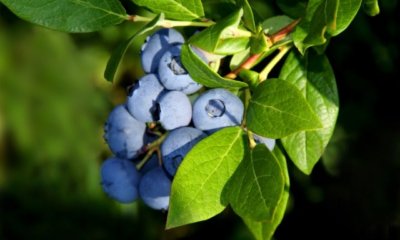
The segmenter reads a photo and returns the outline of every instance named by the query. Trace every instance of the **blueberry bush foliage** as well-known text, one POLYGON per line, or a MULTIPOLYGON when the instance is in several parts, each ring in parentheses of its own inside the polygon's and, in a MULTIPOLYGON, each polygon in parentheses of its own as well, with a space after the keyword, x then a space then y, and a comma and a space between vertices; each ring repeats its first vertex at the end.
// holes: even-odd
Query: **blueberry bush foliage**
MULTIPOLYGON (((173 28, 184 33, 183 28, 194 29, 181 48, 180 58, 185 69, 196 82, 202 85, 204 91, 215 88, 224 88, 240 98, 244 105, 243 121, 235 126, 223 128, 203 138, 187 153, 173 179, 171 188, 166 229, 206 220, 220 213, 229 206, 241 217, 256 239, 270 239, 283 219, 289 196, 290 187, 287 161, 291 160, 299 170, 306 174, 311 174, 313 168, 320 158, 333 133, 339 109, 339 101, 334 72, 324 52, 332 38, 346 30, 360 9, 372 17, 380 12, 377 0, 286 0, 266 1, 262 4, 277 4, 282 14, 262 20, 255 12, 250 0, 214 0, 220 4, 199 0, 131 0, 139 7, 145 8, 149 13, 145 16, 128 14, 119 0, 0 0, 6 6, 21 19, 55 30, 74 33, 93 32, 125 22, 144 22, 143 27, 115 49, 111 56, 104 73, 104 78, 112 83, 119 64, 128 48, 138 35, 147 35, 161 28, 173 28), (257 137, 274 139, 278 142, 272 150, 257 141, 257 137), (201 51, 210 61, 204 62, 193 49, 201 51)), ((151 152, 156 151, 166 136, 162 135, 149 144, 151 152)), ((145 163, 140 162, 138 168, 145 163)))

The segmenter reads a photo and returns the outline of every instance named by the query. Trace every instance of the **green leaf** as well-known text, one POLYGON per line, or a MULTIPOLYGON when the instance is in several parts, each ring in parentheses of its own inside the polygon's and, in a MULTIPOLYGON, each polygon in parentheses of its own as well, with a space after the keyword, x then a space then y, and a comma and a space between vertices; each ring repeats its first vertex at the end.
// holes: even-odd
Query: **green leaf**
POLYGON ((307 6, 307 0, 277 0, 277 4, 282 11, 289 16, 295 18, 303 17, 305 14, 307 6))
POLYGON ((379 5, 378 0, 364 0, 363 3, 363 8, 364 12, 371 16, 375 16, 379 14, 380 13, 380 9, 379 5))
POLYGON ((214 88, 220 87, 227 88, 238 88, 247 87, 247 84, 243 82, 227 79, 222 77, 217 73, 212 70, 206 63, 197 56, 187 44, 183 44, 181 51, 181 56, 182 62, 185 68, 189 73, 192 78, 197 82, 207 87, 214 88))
POLYGON ((191 20, 198 19, 204 17, 204 11, 203 6, 201 0, 142 0, 131 0, 136 4, 147 8, 153 12, 158 14, 159 13, 164 13, 167 18, 179 20, 191 20))
POLYGON ((310 0, 308 4, 305 16, 293 33, 293 39, 296 46, 303 55, 307 48, 325 44, 330 37, 338 35, 346 29, 353 20, 361 5, 361 0, 310 0))
POLYGON ((322 127, 321 123, 317 116, 313 111, 301 92, 295 86, 288 82, 278 79, 269 79, 261 83, 260 83, 254 92, 249 104, 247 115, 247 127, 256 134, 262 136, 276 139, 284 137, 299 131, 317 129, 322 127))
POLYGON ((112 54, 109 60, 108 61, 104 74, 104 78, 108 81, 112 82, 114 78, 115 74, 120 63, 128 48, 136 37, 141 35, 147 32, 152 30, 156 27, 159 22, 164 20, 164 16, 161 12, 161 14, 157 15, 154 19, 144 26, 127 40, 119 45, 112 54))
POLYGON ((305 56, 291 52, 281 70, 280 78, 293 84, 300 90, 313 110, 318 116, 324 128, 312 131, 302 131, 281 139, 284 147, 289 156, 298 168, 306 174, 310 174, 314 166, 320 158, 332 135, 338 114, 339 106, 338 94, 334 74, 327 58, 323 55, 318 55, 311 51, 305 56))
POLYGON ((245 50, 240 52, 233 55, 230 61, 229 69, 233 70, 240 66, 250 55, 250 48, 249 48, 245 50))
POLYGON ((284 156, 277 146, 273 151, 274 156, 278 161, 281 167, 285 177, 285 187, 281 198, 277 206, 276 205, 276 210, 272 220, 265 222, 255 221, 249 218, 243 218, 243 220, 249 229, 257 240, 267 240, 271 239, 275 231, 281 222, 284 216, 286 209, 289 197, 289 189, 290 185, 289 176, 287 168, 286 160, 284 156))
POLYGON ((242 16, 243 16, 243 10, 239 9, 227 17, 197 34, 194 35, 189 41, 189 43, 206 51, 212 53, 222 55, 231 55, 242 51, 246 49, 248 45, 250 39, 251 33, 245 30, 239 28, 239 24, 242 16))
POLYGON ((224 187, 237 168, 240 162, 244 158, 245 141, 243 132, 240 127, 227 127, 202 140, 189 152, 180 166, 174 178, 172 185, 169 210, 166 227, 167 229, 191 223, 208 219, 223 211, 226 206, 221 200, 221 195, 224 187))
POLYGON ((251 6, 247 0, 236 0, 238 7, 243 8, 244 13, 243 14, 243 20, 245 27, 254 33, 258 30, 257 29, 253 12, 251 6))
POLYGON ((328 29, 328 32, 330 36, 336 36, 343 32, 350 24, 353 20, 355 17, 361 6, 362 0, 339 0, 338 9, 336 20, 336 25, 333 29, 328 29))
POLYGON ((246 219, 250 219, 254 221, 266 221, 271 222, 273 219, 279 203, 283 195, 285 183, 285 178, 282 167, 277 159, 267 148, 264 144, 259 144, 247 154, 239 166, 229 182, 225 190, 226 197, 232 208, 239 216, 246 219))
POLYGON ((323 45, 327 40, 325 34, 328 28, 334 29, 336 25, 336 18, 339 4, 339 0, 310 0, 309 5, 308 3, 306 14, 304 18, 296 28, 292 35, 293 37, 294 43, 301 53, 304 54, 306 49, 313 46, 323 45))
POLYGON ((263 21, 262 26, 263 29, 265 34, 271 35, 277 32, 286 26, 293 22, 293 19, 285 15, 278 15, 280 16, 276 16, 266 19, 267 20, 263 21))
POLYGON ((127 19, 127 15, 124 8, 118 0, 34 0, 0 0, 5 5, 15 14, 19 17, 25 20, 51 29, 68 32, 92 32, 114 25, 118 24, 127 19))

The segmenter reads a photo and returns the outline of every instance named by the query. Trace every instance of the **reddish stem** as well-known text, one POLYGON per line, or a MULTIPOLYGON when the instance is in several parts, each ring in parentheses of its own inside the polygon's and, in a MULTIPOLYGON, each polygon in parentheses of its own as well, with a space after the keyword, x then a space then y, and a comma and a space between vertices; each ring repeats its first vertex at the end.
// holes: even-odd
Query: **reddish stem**
MULTIPOLYGON (((257 53, 259 54, 254 54, 249 57, 238 67, 227 74, 226 73, 225 78, 234 79, 236 78, 240 71, 244 70, 245 69, 250 69, 255 65, 259 58, 264 54, 260 53, 257 53)), ((268 39, 270 42, 271 46, 284 38, 295 28, 300 21, 302 19, 297 19, 292 22, 274 34, 268 37, 268 39)))
POLYGON ((225 78, 234 79, 236 78, 239 72, 245 69, 250 69, 254 66, 257 61, 262 55, 262 53, 257 53, 259 54, 254 54, 252 55, 243 62, 240 66, 233 70, 225 76, 225 78))
POLYGON ((270 36, 269 37, 270 42, 271 40, 271 44, 273 44, 281 40, 286 37, 289 33, 293 31, 293 30, 297 25, 300 21, 300 18, 295 20, 288 25, 283 28, 274 34, 270 36))

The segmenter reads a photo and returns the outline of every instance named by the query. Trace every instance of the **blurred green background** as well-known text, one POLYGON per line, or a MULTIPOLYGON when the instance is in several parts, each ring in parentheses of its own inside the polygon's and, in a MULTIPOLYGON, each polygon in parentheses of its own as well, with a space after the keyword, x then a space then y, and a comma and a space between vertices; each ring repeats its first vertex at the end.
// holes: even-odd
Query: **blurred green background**
MULTIPOLYGON (((144 39, 139 37, 128 52, 118 73, 118 80, 113 84, 106 82, 101 75, 112 49, 138 29, 137 24, 124 24, 95 33, 85 34, 69 34, 52 31, 32 25, 15 17, 0 4, 0 239, 215 239, 252 239, 250 234, 240 220, 229 209, 211 220, 167 231, 163 230, 166 214, 151 210, 140 203, 121 205, 107 198, 100 189, 99 166, 104 159, 111 155, 102 138, 102 128, 107 115, 115 105, 124 102, 127 86, 143 74, 138 57, 139 48, 144 39)), ((336 130, 323 158, 316 166, 310 177, 302 174, 289 163, 292 185, 290 203, 287 213, 276 234, 277 239, 400 239, 400 134, 399 99, 400 37, 397 0, 381 1, 381 14, 373 18, 368 17, 360 12, 348 30, 332 40, 327 53, 336 74, 341 106, 336 130)), ((254 1, 256 8, 261 16, 270 16, 279 13, 275 7, 269 8, 260 1, 254 1)), ((137 12, 128 1, 124 1, 130 12, 137 12)))

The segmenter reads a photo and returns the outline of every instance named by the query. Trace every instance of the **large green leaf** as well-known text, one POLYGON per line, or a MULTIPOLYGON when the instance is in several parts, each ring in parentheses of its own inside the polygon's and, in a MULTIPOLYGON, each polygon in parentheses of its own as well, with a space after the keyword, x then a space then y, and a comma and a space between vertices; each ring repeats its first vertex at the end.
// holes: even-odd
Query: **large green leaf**
POLYGON ((203 7, 201 0, 131 0, 137 5, 145 7, 149 9, 155 13, 164 13, 167 18, 181 20, 191 20, 198 19, 204 16, 204 12, 203 7))
POLYGON ((307 6, 305 15, 293 34, 293 39, 296 46, 303 55, 305 50, 310 47, 324 45, 331 36, 335 36, 339 34, 347 28, 354 18, 360 7, 362 0, 310 0, 307 6))
POLYGON ((279 201, 274 215, 271 221, 266 221, 262 222, 253 220, 249 218, 243 218, 243 220, 249 229, 257 240, 267 240, 271 239, 275 231, 281 222, 284 216, 286 209, 289 197, 289 189, 290 185, 289 176, 287 168, 286 160, 284 156, 277 146, 273 151, 274 156, 278 161, 281 167, 284 174, 285 180, 285 188, 282 196, 279 201))
POLYGON ((185 44, 182 46, 181 55, 182 62, 192 78, 197 82, 207 87, 214 88, 222 87, 225 88, 238 88, 247 87, 247 84, 243 82, 227 79, 222 77, 217 73, 212 70, 208 65, 195 54, 189 46, 185 44))
POLYGON ((90 32, 99 30, 103 28, 117 24, 127 19, 127 15, 119 0, 33 0, 2 0, 0 1, 19 17, 25 20, 51 29, 68 32, 90 32))
POLYGON ((120 63, 128 48, 136 37, 141 35, 155 28, 160 21, 164 20, 164 16, 161 12, 161 14, 157 15, 154 19, 144 26, 127 40, 119 45, 115 50, 111 56, 107 64, 104 74, 105 79, 111 82, 113 81, 115 74, 120 63))
POLYGON ((291 135, 282 139, 282 142, 288 154, 297 167, 306 174, 310 174, 314 166, 321 156, 332 135, 335 125, 339 109, 338 104, 339 104, 338 95, 334 74, 327 58, 323 55, 318 55, 311 51, 304 56, 292 52, 288 57, 281 71, 280 78, 293 84, 300 90, 313 110, 318 116, 324 128, 312 131, 302 131, 291 135))
POLYGON ((266 221, 271 222, 274 217, 278 204, 281 200, 284 191, 285 181, 284 171, 278 160, 267 148, 264 144, 259 144, 247 154, 235 172, 225 190, 228 201, 235 212, 241 217, 246 219, 250 219, 254 221, 266 221))
POLYGON ((269 79, 259 84, 250 101, 247 114, 247 127, 258 135, 275 139, 285 137, 298 131, 318 129, 322 126, 320 121, 305 98, 297 87, 286 81, 278 79, 269 79))
POLYGON ((171 228, 199 221, 205 220, 214 216, 222 211, 226 206, 221 200, 221 195, 226 184, 237 168, 244 155, 244 151, 246 142, 242 131, 240 127, 229 127, 221 130, 204 139, 196 145, 187 155, 178 169, 172 184, 170 203, 166 228, 171 228))
POLYGON ((248 45, 250 39, 251 33, 238 27, 243 15, 243 9, 239 9, 210 27, 196 34, 189 40, 190 44, 191 44, 211 53, 223 55, 229 55, 240 52, 246 49, 248 45))

